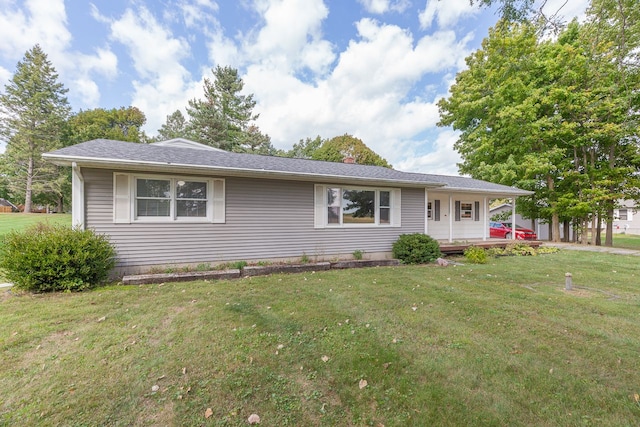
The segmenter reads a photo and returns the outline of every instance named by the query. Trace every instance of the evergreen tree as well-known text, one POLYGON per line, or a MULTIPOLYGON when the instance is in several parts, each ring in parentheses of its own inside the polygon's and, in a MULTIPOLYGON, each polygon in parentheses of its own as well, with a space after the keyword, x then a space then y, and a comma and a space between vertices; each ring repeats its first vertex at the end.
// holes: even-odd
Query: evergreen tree
POLYGON ((218 66, 213 70, 214 80, 205 78, 204 83, 205 100, 196 99, 190 100, 187 109, 190 121, 187 128, 196 141, 229 151, 243 151, 241 146, 250 122, 258 118, 257 114, 253 115, 253 109, 256 104, 252 95, 240 95, 244 85, 236 69, 229 67, 222 67, 218 66))
POLYGON ((12 194, 24 196, 24 212, 31 212, 33 196, 37 193, 45 193, 53 190, 52 184, 58 181, 60 171, 56 166, 42 161, 41 154, 62 147, 65 122, 71 111, 66 96, 67 91, 62 83, 58 82, 58 74, 39 45, 36 45, 26 53, 22 61, 18 62, 16 72, 5 87, 4 93, 0 95, 0 137, 7 142, 6 152, 3 158, 3 170, 9 182, 9 189, 12 194))
POLYGON ((193 139, 193 137, 187 129, 189 124, 183 114, 180 110, 176 110, 175 112, 167 116, 166 122, 162 124, 160 129, 158 129, 158 136, 153 140, 160 141, 164 141, 177 138, 193 139))
POLYGON ((317 149, 313 153, 311 158, 315 160, 320 160, 334 162, 343 162, 346 157, 352 157, 355 163, 360 164, 381 166, 389 168, 393 167, 387 161, 365 145, 363 141, 346 133, 345 135, 335 137, 326 141, 317 149))

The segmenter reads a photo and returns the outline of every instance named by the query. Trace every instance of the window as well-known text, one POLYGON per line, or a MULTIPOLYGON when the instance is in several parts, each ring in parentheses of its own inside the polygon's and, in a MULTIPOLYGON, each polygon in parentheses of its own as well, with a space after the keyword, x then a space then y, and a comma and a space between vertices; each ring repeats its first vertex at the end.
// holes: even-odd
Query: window
POLYGON ((195 222, 225 222, 224 189, 224 180, 216 179, 136 175, 120 173, 114 173, 114 223, 129 223, 133 221, 148 222, 178 221, 195 222))
POLYGON ((347 227, 370 226, 400 226, 400 190, 389 190, 369 188, 336 187, 330 186, 316 185, 315 196, 316 209, 315 214, 315 224, 316 228, 343 226, 347 227))
POLYGON ((432 202, 428 202, 427 205, 427 219, 433 219, 432 208, 432 202))
POLYGON ((464 220, 465 219, 472 219, 473 217, 473 203, 467 202, 461 202, 460 205, 460 218, 464 220))
POLYGON ((628 213, 627 209, 619 209, 619 220, 624 220, 624 221, 628 220, 628 213))

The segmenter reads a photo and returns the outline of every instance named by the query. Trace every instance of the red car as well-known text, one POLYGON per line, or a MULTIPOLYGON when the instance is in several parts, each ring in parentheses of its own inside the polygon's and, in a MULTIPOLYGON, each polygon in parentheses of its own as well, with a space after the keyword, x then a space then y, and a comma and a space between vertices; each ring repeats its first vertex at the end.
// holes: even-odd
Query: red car
MULTIPOLYGON (((511 239, 512 228, 512 224, 509 222, 495 222, 491 221, 490 224, 490 237, 493 238, 511 239)), ((531 230, 516 224, 515 237, 518 240, 537 240, 537 236, 535 232, 531 230)))

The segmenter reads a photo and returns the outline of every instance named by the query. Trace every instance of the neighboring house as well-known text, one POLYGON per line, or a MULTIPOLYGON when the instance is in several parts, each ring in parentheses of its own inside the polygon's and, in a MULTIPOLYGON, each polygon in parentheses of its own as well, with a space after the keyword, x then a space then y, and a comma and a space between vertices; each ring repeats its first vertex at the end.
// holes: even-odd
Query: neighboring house
POLYGON ((19 212, 19 208, 7 200, 3 198, 0 198, 0 213, 4 213, 19 212))
POLYGON ((363 251, 371 258, 389 258, 392 245, 401 234, 424 233, 445 241, 476 239, 488 240, 489 201, 494 198, 513 198, 531 193, 519 189, 469 178, 402 172, 382 167, 226 152, 186 140, 180 139, 149 145, 107 140, 93 140, 43 155, 55 164, 72 166, 73 198, 73 223, 108 235, 117 250, 119 273, 143 272, 153 266, 245 261, 298 259, 302 256, 327 260, 352 256, 353 251, 363 251))
MULTIPOLYGON (((640 234, 640 215, 637 214, 638 208, 635 202, 631 200, 619 200, 620 208, 614 210, 614 216, 613 229, 614 233, 640 234)), ((532 220, 527 218, 523 218, 520 214, 516 214, 516 223, 523 226, 530 228, 535 231, 539 240, 550 240, 550 228, 548 223, 540 219, 532 220)), ((494 207, 490 209, 490 217, 506 212, 512 212, 512 205, 506 203, 494 207)), ((564 236, 563 228, 564 224, 560 223, 560 234, 564 236)), ((570 228, 570 238, 573 238, 574 231, 570 228)), ((510 221, 511 215, 504 221, 510 221)), ((607 225, 603 223, 603 229, 607 225)))

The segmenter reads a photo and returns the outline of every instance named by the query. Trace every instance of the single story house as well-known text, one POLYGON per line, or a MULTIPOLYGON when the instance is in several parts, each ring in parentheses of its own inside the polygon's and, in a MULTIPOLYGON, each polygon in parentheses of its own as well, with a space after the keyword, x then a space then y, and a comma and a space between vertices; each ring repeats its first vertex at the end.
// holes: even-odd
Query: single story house
POLYGON ((0 198, 0 213, 4 213, 19 212, 19 208, 7 200, 3 198, 0 198))
POLYGON ((489 201, 494 198, 513 198, 531 193, 520 189, 464 177, 403 172, 383 167, 227 152, 183 139, 178 139, 152 144, 141 144, 97 139, 47 153, 43 156, 56 164, 72 166, 73 199, 72 204, 73 223, 109 236, 117 251, 119 274, 143 272, 155 267, 222 263, 230 261, 298 260, 304 255, 317 261, 351 257, 355 251, 364 251, 369 259, 388 259, 393 244, 401 234, 424 233, 442 241, 488 240, 489 201))

